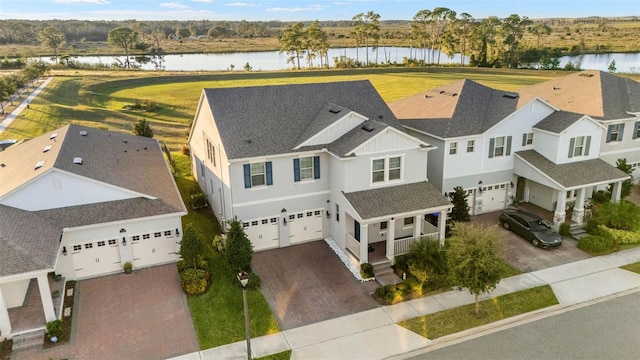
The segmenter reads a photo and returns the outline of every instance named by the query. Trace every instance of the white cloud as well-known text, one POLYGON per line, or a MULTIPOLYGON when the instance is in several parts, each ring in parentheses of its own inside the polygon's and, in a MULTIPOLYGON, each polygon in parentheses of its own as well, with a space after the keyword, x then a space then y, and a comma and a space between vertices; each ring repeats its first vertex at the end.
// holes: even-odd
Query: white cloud
POLYGON ((62 4, 83 5, 87 4, 98 5, 110 4, 110 1, 104 0, 54 0, 54 3, 62 4))
POLYGON ((234 2, 232 3, 227 3, 226 6, 241 7, 258 7, 262 5, 258 4, 252 4, 241 2, 234 2))
POLYGON ((214 1, 210 0, 190 0, 193 2, 207 3, 211 3, 214 1))
POLYGON ((295 7, 287 8, 279 7, 266 9, 266 11, 270 12, 279 13, 293 13, 311 11, 319 11, 324 9, 325 7, 321 5, 310 5, 306 7, 295 7))
POLYGON ((170 3, 167 2, 159 4, 160 7, 175 9, 188 9, 189 7, 185 5, 177 3, 170 3))

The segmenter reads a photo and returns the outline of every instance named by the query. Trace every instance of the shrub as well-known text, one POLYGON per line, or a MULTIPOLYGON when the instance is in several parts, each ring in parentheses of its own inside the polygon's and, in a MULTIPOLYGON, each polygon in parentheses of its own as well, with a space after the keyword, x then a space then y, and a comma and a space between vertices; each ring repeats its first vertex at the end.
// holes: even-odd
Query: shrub
POLYGON ((380 301, 386 304, 393 304, 398 302, 404 299, 400 290, 399 292, 400 286, 392 285, 385 285, 387 286, 377 288, 374 292, 374 296, 380 301))
POLYGON ((180 274, 181 285, 184 292, 188 295, 195 295, 203 293, 206 289, 207 284, 206 277, 206 271, 200 269, 186 268, 180 274))
POLYGON ((190 156, 190 147, 187 145, 182 145, 181 150, 181 154, 186 156, 190 156))
POLYGON ((597 230, 598 222, 594 219, 589 219, 584 229, 585 229, 586 232, 590 234, 594 234, 597 230))
POLYGON ((253 254, 253 247, 250 241, 247 237, 243 229, 240 221, 236 220, 229 221, 230 228, 227 233, 225 257, 232 271, 249 271, 253 254))
POLYGON ((435 276, 448 273, 447 272, 445 253, 440 245, 438 241, 427 238, 422 238, 413 244, 410 249, 408 255, 408 262, 409 271, 420 283, 425 283, 431 280, 435 276))
POLYGON ((142 118, 137 121, 137 122, 133 124, 133 133, 138 136, 141 136, 151 138, 153 137, 153 132, 149 124, 146 120, 147 119, 142 118))
POLYGON ((395 263, 394 268, 396 272, 400 277, 404 273, 408 273, 409 271, 408 261, 409 259, 407 255, 403 255, 399 255, 395 257, 395 263))
POLYGON ((363 278, 366 279, 374 277, 373 266, 372 264, 368 263, 362 263, 360 267, 360 272, 363 278))
POLYGON ((640 230, 640 207, 629 201, 624 200, 619 202, 609 202, 603 205, 596 215, 595 219, 600 225, 604 225, 610 228, 615 229, 634 231, 640 230))
POLYGON ((625 230, 613 229, 607 227, 603 225, 599 225, 597 228, 597 233, 602 236, 606 236, 610 237, 615 240, 619 244, 633 244, 640 243, 640 231, 636 231, 634 232, 625 230))
POLYGON ((213 248, 220 254, 224 254, 225 247, 226 243, 226 235, 224 234, 218 234, 216 235, 215 235, 213 240, 212 243, 213 248))
POLYGON ((566 237, 570 235, 570 224, 565 222, 566 223, 562 223, 559 228, 559 234, 562 236, 566 237))
POLYGON ((603 190, 600 190, 594 193, 593 193, 591 198, 593 202, 597 203, 602 204, 610 200, 611 196, 611 193, 603 190))
POLYGON ((123 269, 125 273, 131 273, 132 271, 132 263, 130 262, 125 262, 123 266, 123 269))
POLYGON ((609 236, 589 235, 582 238, 578 240, 578 248, 584 251, 595 255, 610 252, 617 248, 617 244, 613 238, 609 236))
POLYGON ((51 321, 46 324, 46 334, 48 339, 50 339, 55 336, 58 340, 62 337, 63 333, 63 325, 62 320, 53 320, 55 321, 51 321))

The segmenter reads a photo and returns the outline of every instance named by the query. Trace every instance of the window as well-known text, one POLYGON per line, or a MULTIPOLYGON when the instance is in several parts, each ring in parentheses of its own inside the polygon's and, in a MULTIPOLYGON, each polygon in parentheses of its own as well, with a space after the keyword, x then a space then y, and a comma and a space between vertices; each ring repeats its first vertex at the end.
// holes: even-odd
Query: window
POLYGON ((315 210, 314 213, 315 216, 319 216, 321 215, 321 211, 319 210, 315 210))
POLYGON ((243 228, 248 228, 250 224, 247 222, 243 222, 243 228))
POLYGON ((624 124, 612 124, 614 125, 609 125, 607 131, 607 136, 606 141, 607 143, 612 142, 617 142, 622 141, 623 138, 624 124))
POLYGON ((383 182, 393 180, 397 180, 401 179, 401 157, 393 157, 386 159, 374 159, 372 162, 372 183, 383 182), (389 169, 386 171, 384 170, 389 169))
POLYGON ((213 165, 215 168, 216 164, 216 160, 215 147, 213 144, 205 134, 205 142, 206 146, 207 158, 213 165))
POLYGON ((156 237, 161 237, 162 235, 162 233, 160 232, 155 232, 154 235, 154 237, 158 238, 156 237))
POLYGON ((257 221, 252 221, 251 224, 251 226, 257 226, 258 225, 258 221, 256 220, 257 221))
POLYGON ((414 217, 408 217, 404 218, 404 226, 412 226, 414 223, 414 217))
POLYGON ((92 243, 87 243, 85 244, 84 245, 85 249, 90 249, 94 246, 93 245, 92 243))
POLYGON ((245 188, 250 188, 256 186, 272 185, 272 162, 263 162, 265 163, 260 163, 244 164, 243 168, 244 174, 245 188))
POLYGON ((132 236, 132 241, 138 241, 140 240, 140 236, 138 235, 134 235, 136 236, 132 236))
POLYGON ((74 245, 73 248, 74 251, 80 251, 82 248, 82 246, 80 245, 74 245))
POLYGON ((108 241, 108 245, 116 245, 116 239, 111 239, 109 240, 108 241))
POLYGON ((304 217, 304 213, 299 213, 298 215, 297 213, 297 218, 303 218, 304 217))
POLYGON ((474 152, 475 146, 475 140, 468 140, 467 143, 467 153, 471 153, 474 152))
POLYGON ((171 236, 172 234, 171 230, 166 230, 168 231, 164 231, 164 235, 167 236, 171 236))
POLYGON ((295 220, 295 215, 289 215, 289 220, 295 220))
POLYGON ((336 202, 335 206, 336 216, 336 221, 339 222, 340 220, 340 208, 338 204, 336 202))
POLYGON ((277 223, 278 219, 277 221, 277 218, 273 217, 275 218, 271 218, 270 221, 271 224, 277 223))
POLYGON ((502 137, 490 138, 489 153, 489 158, 500 157, 505 156, 509 156, 511 152, 511 146, 512 136, 504 136, 502 137))
POLYGON ((449 154, 452 155, 456 155, 457 153, 457 142, 452 142, 451 144, 450 142, 449 154))
POLYGON ((528 145, 532 145, 533 143, 533 133, 525 133, 523 134, 522 145, 523 147, 528 145))
POLYGON ((386 221, 384 221, 380 223, 380 230, 386 230, 388 227, 388 222, 386 221))
POLYGON ((104 245, 106 244, 105 241, 98 241, 97 244, 98 247, 106 246, 104 245))
POLYGON ((306 216, 309 217, 313 216, 313 212, 311 211, 309 212, 308 213, 307 211, 306 216))
POLYGON ((636 122, 635 121, 632 137, 634 139, 640 138, 640 121, 636 122))
POLYGON ((372 180, 374 183, 377 182, 384 182, 385 164, 385 160, 383 159, 377 159, 373 161, 372 180))
POLYGON ((143 234, 142 238, 145 239, 149 239, 150 238, 150 234, 143 234))
POLYGON ((585 156, 589 155, 589 151, 591 136, 583 136, 570 139, 569 151, 568 156, 569 158, 581 156, 585 156))
POLYGON ((320 179, 320 156, 314 156, 312 157, 306 157, 292 160, 294 161, 294 181, 298 182, 303 180, 320 179))
POLYGON ((267 219, 263 219, 260 221, 262 222, 260 223, 264 225, 269 223, 269 220, 267 219))

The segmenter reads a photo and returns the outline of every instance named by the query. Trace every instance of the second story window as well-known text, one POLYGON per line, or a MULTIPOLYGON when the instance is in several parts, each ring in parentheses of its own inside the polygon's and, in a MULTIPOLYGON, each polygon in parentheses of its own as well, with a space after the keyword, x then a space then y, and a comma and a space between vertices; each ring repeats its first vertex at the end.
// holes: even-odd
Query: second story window
POLYGON ((640 121, 636 121, 634 125, 633 138, 634 139, 640 138, 640 121))
POLYGON ((489 154, 489 158, 500 157, 505 156, 509 156, 511 152, 511 144, 512 136, 504 136, 502 137, 490 138, 489 154))
POLYGON ((532 145, 533 143, 533 133, 524 133, 523 135, 522 144, 523 148, 525 146, 532 145))
POLYGON ((475 148, 475 140, 468 140, 467 143, 467 153, 470 153, 474 152, 475 148))
POLYGON ((305 157, 293 160, 294 162, 294 180, 295 182, 314 179, 320 179, 320 156, 314 156, 312 157, 305 157))
POLYGON ((624 128, 624 124, 614 124, 608 126, 607 133, 606 141, 607 143, 612 142, 617 142, 622 141, 623 137, 624 128))
POLYGON ((399 180, 401 177, 401 158, 399 157, 392 157, 394 158, 389 158, 389 177, 388 175, 389 180, 399 180))
POLYGON ((451 144, 450 142, 449 153, 451 155, 456 155, 457 153, 457 147, 458 143, 456 142, 452 142, 451 144))
POLYGON ((372 182, 384 182, 385 166, 385 159, 377 159, 373 161, 372 178, 372 182))
POLYGON ((570 139, 569 151, 568 156, 569 158, 581 156, 587 156, 589 153, 589 149, 591 140, 591 136, 583 136, 570 139))
POLYGON ((372 182, 375 183, 388 181, 395 180, 400 180, 402 177, 402 161, 401 157, 390 157, 392 158, 380 159, 374 159, 372 162, 372 182))
POLYGON ((244 164, 243 168, 244 172, 244 176, 245 188, 249 188, 258 186, 271 185, 273 184, 272 175, 272 164, 269 160, 269 162, 256 163, 248 164, 244 164))

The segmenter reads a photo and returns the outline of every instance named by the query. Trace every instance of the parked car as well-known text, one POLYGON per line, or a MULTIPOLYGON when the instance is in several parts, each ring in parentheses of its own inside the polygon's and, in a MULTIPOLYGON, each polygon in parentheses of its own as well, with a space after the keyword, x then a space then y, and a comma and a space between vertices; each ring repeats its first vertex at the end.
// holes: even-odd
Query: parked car
POLYGON ((512 231, 527 240, 533 245, 537 247, 549 247, 560 246, 562 243, 562 238, 559 233, 552 229, 551 225, 547 221, 532 213, 518 210, 506 210, 500 215, 499 220, 504 229, 512 231))

